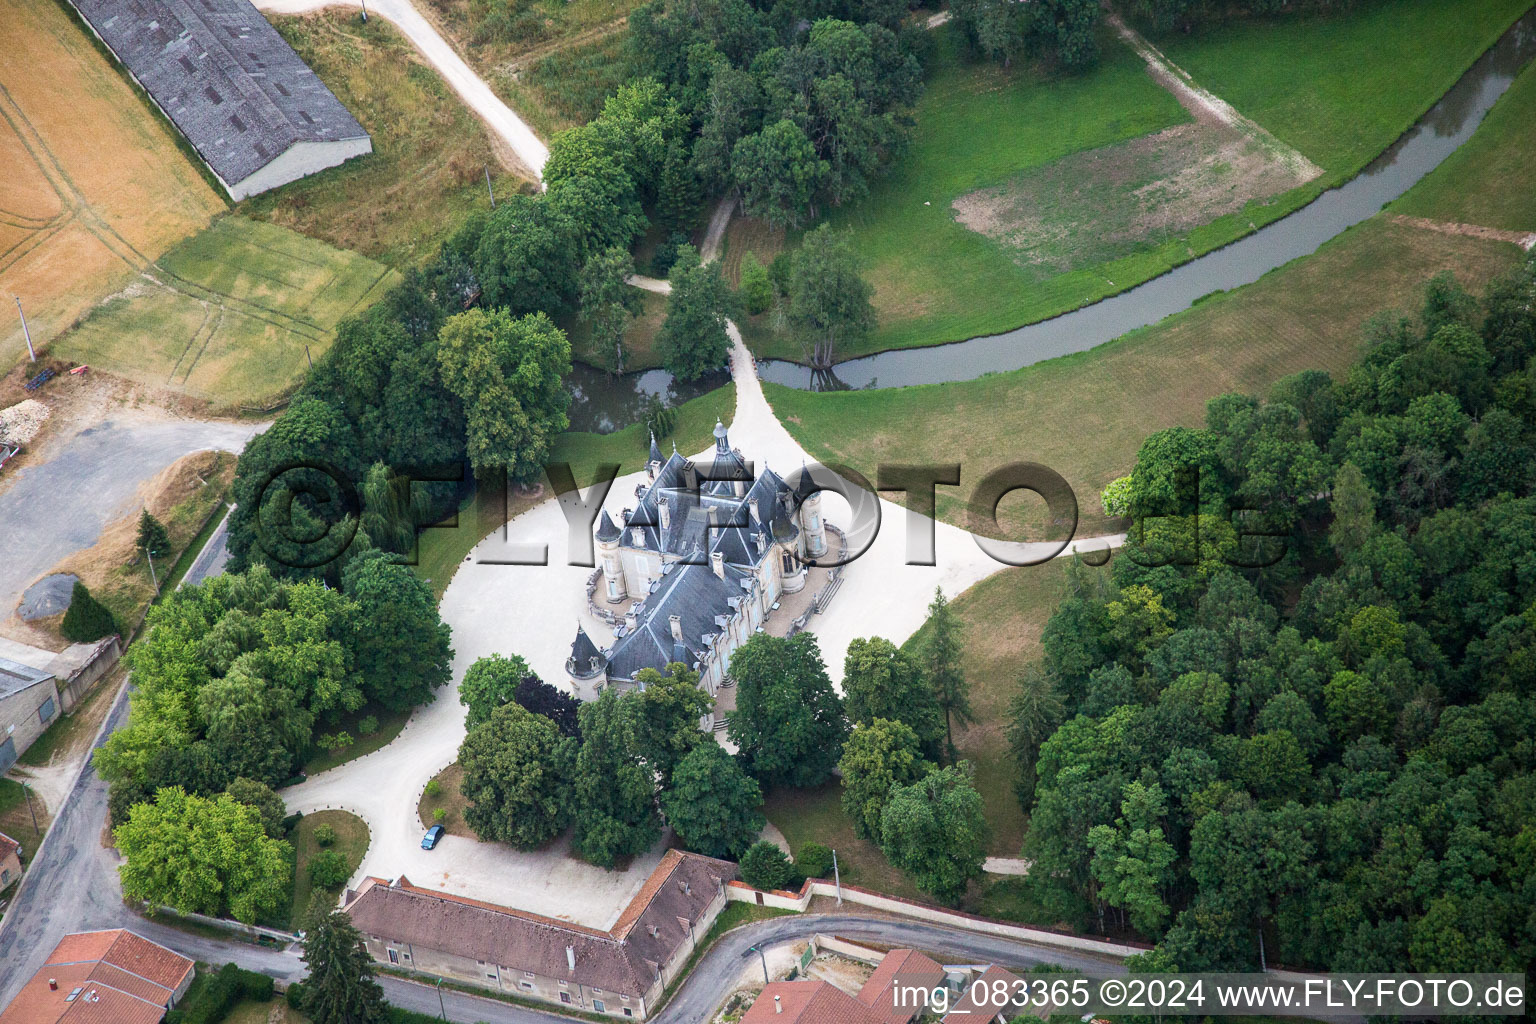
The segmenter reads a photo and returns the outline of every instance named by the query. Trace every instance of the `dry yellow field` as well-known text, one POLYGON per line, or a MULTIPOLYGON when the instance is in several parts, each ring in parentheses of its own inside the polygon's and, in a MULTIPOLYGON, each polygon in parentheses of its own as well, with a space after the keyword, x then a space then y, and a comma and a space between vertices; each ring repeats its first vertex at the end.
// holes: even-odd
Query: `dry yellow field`
POLYGON ((21 296, 36 344, 46 344, 104 297, 116 291, 178 241, 201 229, 226 205, 176 143, 171 131, 55 0, 0 0, 0 293, 7 309, 0 312, 0 371, 26 356, 23 335, 11 295, 21 296))

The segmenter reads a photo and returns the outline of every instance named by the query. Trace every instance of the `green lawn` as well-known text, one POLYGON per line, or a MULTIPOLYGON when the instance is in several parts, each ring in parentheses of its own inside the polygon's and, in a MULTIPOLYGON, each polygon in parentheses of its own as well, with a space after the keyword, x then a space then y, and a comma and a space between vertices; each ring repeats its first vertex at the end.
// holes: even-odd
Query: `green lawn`
MULTIPOLYGON (((970 520, 964 500, 973 482, 1009 461, 1040 461, 1062 474, 1075 489, 1080 512, 1079 536, 1117 531, 1120 525, 1103 515, 1096 496, 1106 483, 1129 470, 1146 435, 1173 425, 1200 425, 1207 399, 1228 391, 1261 392, 1280 377, 1311 367, 1341 372, 1357 356, 1363 321, 1383 307, 1418 308, 1423 281, 1445 268, 1474 290, 1515 263, 1520 251, 1514 245, 1415 229, 1378 216, 1245 288, 1211 298, 1178 315, 1089 351, 966 382, 871 391, 814 393, 765 384, 765 392, 781 421, 814 458, 848 465, 870 476, 882 462, 952 461, 963 455, 962 488, 938 488, 940 518, 962 525, 970 520)), ((1024 518, 1004 507, 1003 525, 1017 528, 1024 518)))
POLYGON ((814 789, 782 789, 769 792, 764 809, 767 819, 782 831, 796 855, 808 841, 820 843, 836 851, 841 881, 879 892, 918 900, 927 899, 898 869, 891 865, 873 842, 857 838, 841 804, 842 783, 835 781, 814 789))
MULTIPOLYGON (((303 766, 306 775, 314 775, 378 750, 390 743, 400 733, 410 716, 410 711, 391 711, 372 705, 368 705, 355 712, 349 712, 338 724, 316 731, 328 733, 345 731, 353 737, 354 743, 338 751, 320 750, 303 766), (358 724, 365 718, 371 716, 377 720, 377 728, 371 733, 363 736, 358 724)), ((442 699, 445 689, 438 691, 438 699, 442 699)))
POLYGON ((319 358, 331 345, 335 324, 344 316, 377 300, 398 278, 392 271, 356 253, 340 250, 281 227, 227 215, 161 257, 154 270, 161 284, 141 281, 97 307, 81 323, 54 342, 54 354, 159 387, 168 387, 221 408, 261 404, 290 389, 305 371, 311 358, 319 358))
POLYGON ((1530 4, 1530 0, 1374 0, 1347 5, 1339 13, 1325 16, 1287 15, 1273 19, 1245 20, 1190 35, 1175 33, 1153 39, 1164 53, 1203 86, 1326 169, 1330 183, 1346 179, 1384 149, 1454 84, 1464 71, 1530 4))
MULTIPOLYGON (((590 483, 596 466, 601 463, 618 463, 620 476, 643 469, 648 451, 648 436, 644 424, 634 424, 612 433, 566 432, 556 439, 550 458, 551 462, 565 461, 571 464, 576 481, 583 487, 590 483)), ((673 436, 660 442, 665 451, 673 441, 680 451, 690 455, 706 448, 711 442, 712 430, 718 419, 729 424, 735 409, 735 383, 728 384, 677 407, 677 421, 673 436)))
POLYGON ((1513 231, 1536 231, 1536 64, 1529 64, 1491 111, 1472 138, 1400 200, 1389 208, 1402 214, 1513 231))
MULTIPOLYGON (((1250 20, 1195 35, 1158 38, 1157 45, 1205 86, 1325 168, 1323 177, 1182 230, 1128 233, 1124 223, 1137 204, 1095 201, 1092 187, 1071 197, 1072 183, 1101 173, 1118 181, 1135 157, 1121 143, 1190 120, 1174 99, 1151 80, 1138 56, 1106 32, 1101 65, 1084 75, 1048 77, 1025 61, 1008 70, 960 60, 955 30, 937 32, 938 59, 917 109, 914 144, 866 199, 828 214, 830 224, 851 230, 874 295, 879 326, 864 344, 839 352, 840 358, 893 348, 929 345, 1002 331, 1054 316, 1124 290, 1283 216, 1314 198, 1325 186, 1345 180, 1407 129, 1514 20, 1530 0, 1467 0, 1452 7, 1433 0, 1375 0, 1334 16, 1250 20), (1065 221, 1059 241, 1047 230, 1039 247, 1020 252, 960 225, 950 203, 975 189, 1006 186, 1036 203, 1045 229, 1065 221), (1088 230, 1077 219, 1084 210, 1092 214, 1088 230)), ((803 358, 798 343, 756 322, 744 326, 752 349, 762 355, 803 358)))
POLYGON ((349 873, 356 870, 368 848, 370 837, 368 826, 359 818, 345 811, 327 810, 304 815, 289 838, 294 847, 296 863, 292 899, 289 910, 288 925, 298 929, 310 901, 313 890, 306 868, 309 862, 322 848, 315 838, 315 829, 322 824, 328 824, 336 833, 336 838, 331 847, 347 862, 349 873))
MULTIPOLYGON (((875 287, 880 326, 863 350, 931 344, 1009 327, 1085 302, 1111 290, 1099 274, 1068 274, 1041 285, 1033 272, 1015 265, 999 245, 957 223, 949 203, 958 196, 1075 152, 1116 143, 1189 120, 1175 100, 1148 77, 1138 56, 1105 35, 1103 63, 1088 75, 1048 75, 1024 60, 1007 69, 990 63, 969 64, 961 57, 958 31, 946 28, 935 33, 936 63, 915 113, 917 128, 911 148, 874 187, 869 198, 831 212, 827 219, 838 229, 851 229, 868 280, 875 287)), ((798 344, 756 330, 750 340, 759 353, 799 357, 798 344)))

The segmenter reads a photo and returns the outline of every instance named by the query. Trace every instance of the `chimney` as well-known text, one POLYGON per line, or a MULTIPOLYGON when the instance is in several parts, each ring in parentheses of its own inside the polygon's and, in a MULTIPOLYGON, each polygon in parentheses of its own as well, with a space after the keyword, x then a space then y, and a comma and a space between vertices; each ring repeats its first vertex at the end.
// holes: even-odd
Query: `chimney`
POLYGON ((638 618, 636 606, 632 605, 626 612, 625 617, 625 625, 628 630, 632 631, 637 628, 638 618))
POLYGON ((50 991, 57 991, 58 987, 57 983, 56 978, 50 978, 48 983, 50 991))
POLYGON ((634 546, 643 546, 644 537, 642 528, 638 527, 634 527, 631 532, 632 538, 632 542, 634 546))
POLYGON ((568 970, 573 974, 575 969, 575 955, 574 946, 568 945, 566 948, 566 954, 568 966, 568 970))
POLYGON ((681 627, 680 616, 675 614, 669 616, 672 637, 676 643, 683 643, 683 636, 681 627))
POLYGON ((716 551, 711 554, 711 564, 715 575, 723 580, 725 575, 723 557, 723 553, 716 551))
POLYGON ((775 1013, 782 1013, 781 996, 775 995, 774 997, 775 1013))
POLYGON ((665 497, 661 497, 658 502, 659 517, 662 530, 668 529, 670 525, 670 512, 669 505, 665 497))

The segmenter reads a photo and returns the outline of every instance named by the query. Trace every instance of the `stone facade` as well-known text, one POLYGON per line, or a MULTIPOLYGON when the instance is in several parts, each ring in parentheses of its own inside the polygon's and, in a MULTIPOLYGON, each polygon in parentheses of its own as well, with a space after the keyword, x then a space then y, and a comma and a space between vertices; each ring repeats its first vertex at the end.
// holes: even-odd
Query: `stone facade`
POLYGON ((0 773, 7 771, 15 761, 57 717, 61 711, 60 700, 54 678, 51 674, 20 663, 0 658, 0 773))
POLYGON ((504 907, 413 886, 404 878, 392 882, 369 877, 343 907, 363 935, 369 953, 377 962, 405 971, 446 978, 496 991, 619 1018, 644 1019, 654 1009, 663 991, 678 975, 727 902, 725 884, 735 876, 734 864, 673 850, 666 855, 611 930, 605 932, 504 907))
POLYGON ((575 695, 589 700, 608 687, 634 688, 638 671, 679 662, 700 673, 699 685, 714 697, 725 680, 731 654, 769 619, 782 595, 798 593, 806 584, 807 562, 826 554, 829 544, 818 491, 799 492, 766 466, 755 478, 742 452, 731 448, 725 426, 717 422, 712 465, 699 467, 674 451, 665 462, 653 440, 645 483, 636 488, 636 507, 624 510, 617 522, 604 510, 595 533, 600 570, 592 602, 616 621, 613 645, 601 650, 580 626, 566 668, 575 695))

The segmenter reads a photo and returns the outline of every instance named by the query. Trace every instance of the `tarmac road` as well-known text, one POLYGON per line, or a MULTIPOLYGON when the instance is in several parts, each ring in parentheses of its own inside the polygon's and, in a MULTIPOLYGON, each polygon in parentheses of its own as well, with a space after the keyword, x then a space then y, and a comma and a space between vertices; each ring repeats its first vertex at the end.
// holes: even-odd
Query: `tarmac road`
POLYGON ((149 420, 129 414, 116 414, 63 441, 53 459, 23 468, 0 494, 0 618, 10 614, 26 587, 68 555, 95 544, 107 524, 133 511, 132 503, 139 487, 183 456, 203 450, 240 451, 248 439, 264 429, 265 424, 179 420, 149 420))

